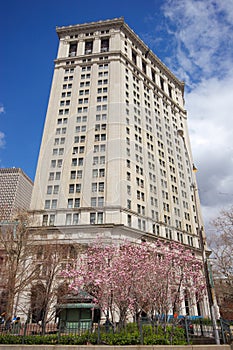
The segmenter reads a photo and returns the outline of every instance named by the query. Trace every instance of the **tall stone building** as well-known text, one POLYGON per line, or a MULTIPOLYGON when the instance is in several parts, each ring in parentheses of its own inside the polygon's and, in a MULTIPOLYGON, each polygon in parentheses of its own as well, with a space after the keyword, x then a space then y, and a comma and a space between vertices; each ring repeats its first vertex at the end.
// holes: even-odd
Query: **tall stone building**
POLYGON ((178 241, 194 248, 199 248, 198 228, 201 218, 195 175, 192 171, 192 158, 187 127, 187 113, 184 106, 184 85, 159 59, 129 27, 122 17, 110 20, 56 28, 59 39, 59 47, 54 69, 54 73, 33 191, 31 209, 34 214, 34 226, 48 226, 48 231, 58 227, 63 234, 68 234, 71 239, 87 241, 101 233, 113 238, 128 238, 134 240, 150 237, 161 237, 168 240, 178 241))
POLYGON ((33 183, 31 179, 19 168, 0 168, 0 221, 5 220, 11 220, 13 216, 17 210, 22 209, 28 210, 30 206, 31 196, 32 195, 33 183))

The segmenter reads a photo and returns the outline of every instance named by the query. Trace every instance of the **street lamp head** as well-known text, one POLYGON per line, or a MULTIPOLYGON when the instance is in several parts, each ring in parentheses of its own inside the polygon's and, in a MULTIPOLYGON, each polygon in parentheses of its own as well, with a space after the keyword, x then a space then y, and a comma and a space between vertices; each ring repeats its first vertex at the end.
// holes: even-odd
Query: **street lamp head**
POLYGON ((178 136, 182 137, 183 138, 184 137, 184 133, 182 129, 178 129, 177 132, 178 136))
POLYGON ((196 173, 198 169, 196 168, 194 164, 193 163, 192 169, 194 173, 196 173))

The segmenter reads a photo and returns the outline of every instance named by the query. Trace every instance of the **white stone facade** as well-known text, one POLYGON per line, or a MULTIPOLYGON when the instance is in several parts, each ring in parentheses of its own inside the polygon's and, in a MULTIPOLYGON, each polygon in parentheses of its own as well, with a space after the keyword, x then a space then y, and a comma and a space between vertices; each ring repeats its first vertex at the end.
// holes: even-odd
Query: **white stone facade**
POLYGON ((31 205, 35 226, 57 226, 65 232, 80 232, 82 226, 86 230, 98 232, 105 225, 122 225, 126 237, 128 231, 135 232, 135 238, 144 235, 178 241, 194 248, 199 248, 196 211, 200 211, 199 200, 194 201, 193 185, 196 181, 191 169, 192 160, 187 127, 187 115, 184 105, 184 86, 158 58, 128 26, 122 18, 110 20, 57 28, 59 44, 43 136, 38 163, 31 205))

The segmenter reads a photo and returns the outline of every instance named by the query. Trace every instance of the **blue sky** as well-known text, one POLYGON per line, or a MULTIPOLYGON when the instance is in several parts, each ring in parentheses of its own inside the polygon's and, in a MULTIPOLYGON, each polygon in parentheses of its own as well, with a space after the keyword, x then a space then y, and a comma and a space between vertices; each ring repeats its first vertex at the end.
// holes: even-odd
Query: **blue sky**
POLYGON ((21 167, 27 175, 34 179, 53 71, 53 61, 56 57, 58 41, 55 28, 59 26, 75 24, 124 16, 126 22, 176 75, 186 83, 186 104, 188 111, 191 141, 195 163, 198 167, 199 192, 201 197, 204 218, 206 222, 222 209, 233 204, 233 60, 233 0, 164 0, 124 1, 120 0, 112 2, 103 0, 96 1, 92 0, 46 0, 37 1, 31 0, 8 0, 1 3, 0 20, 0 38, 1 42, 0 69, 0 167, 21 167))

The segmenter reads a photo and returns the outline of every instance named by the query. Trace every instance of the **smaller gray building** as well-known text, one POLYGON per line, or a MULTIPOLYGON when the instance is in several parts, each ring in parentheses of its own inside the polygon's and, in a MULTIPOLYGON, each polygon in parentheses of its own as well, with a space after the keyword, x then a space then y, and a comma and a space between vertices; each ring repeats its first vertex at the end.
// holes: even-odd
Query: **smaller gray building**
POLYGON ((25 209, 25 210, 29 209, 33 187, 33 183, 31 179, 19 168, 0 168, 0 221, 5 220, 10 220, 14 214, 18 209, 25 209))

